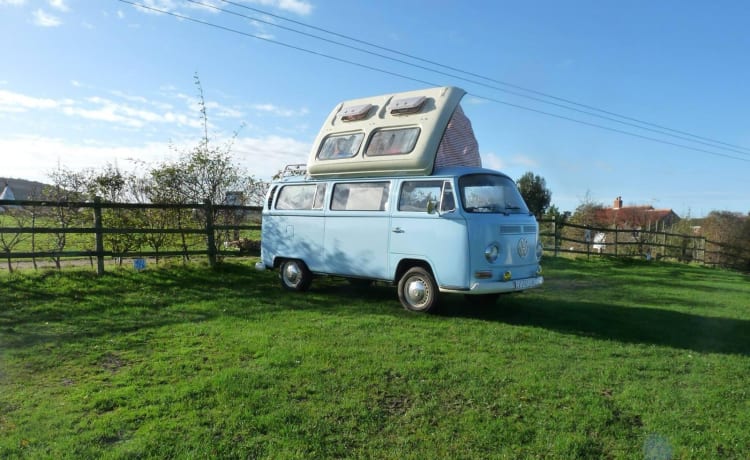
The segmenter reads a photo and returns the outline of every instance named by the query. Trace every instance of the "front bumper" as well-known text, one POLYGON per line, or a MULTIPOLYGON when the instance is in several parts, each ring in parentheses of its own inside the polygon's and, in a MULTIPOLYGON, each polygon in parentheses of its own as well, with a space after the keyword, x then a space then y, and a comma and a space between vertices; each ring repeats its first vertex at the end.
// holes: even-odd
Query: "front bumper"
POLYGON ((467 289, 440 288, 440 292, 471 294, 482 294, 503 293, 521 291, 542 286, 544 279, 542 276, 506 281, 497 281, 475 282, 467 289))

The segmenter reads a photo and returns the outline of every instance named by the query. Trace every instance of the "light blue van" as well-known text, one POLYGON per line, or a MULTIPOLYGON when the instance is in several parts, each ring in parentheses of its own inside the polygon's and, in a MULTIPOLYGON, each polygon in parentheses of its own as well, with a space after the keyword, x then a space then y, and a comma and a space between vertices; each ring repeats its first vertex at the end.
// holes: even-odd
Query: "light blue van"
POLYGON ((482 303, 493 303, 501 293, 526 290, 543 284, 541 264, 542 250, 537 222, 524 202, 513 180, 501 172, 464 164, 477 162, 478 152, 470 152, 474 132, 453 133, 454 139, 447 139, 450 131, 467 123, 458 104, 464 91, 452 86, 339 103, 325 123, 307 164, 287 168, 285 176, 271 185, 264 204, 259 269, 278 269, 283 288, 299 292, 308 289, 315 275, 335 275, 362 282, 383 281, 397 285, 399 299, 406 309, 425 312, 436 306, 440 293, 462 293, 482 303), (451 150, 450 141, 459 146, 451 150))

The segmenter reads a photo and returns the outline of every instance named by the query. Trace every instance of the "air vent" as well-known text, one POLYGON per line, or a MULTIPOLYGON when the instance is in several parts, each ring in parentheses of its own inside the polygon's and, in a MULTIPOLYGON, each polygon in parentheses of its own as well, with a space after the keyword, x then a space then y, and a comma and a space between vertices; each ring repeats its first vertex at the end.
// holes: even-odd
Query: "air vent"
POLYGON ((341 120, 347 122, 361 120, 367 118, 369 112, 372 107, 372 104, 364 104, 362 105, 352 106, 344 109, 341 113, 341 120))
POLYGON ((401 99, 397 100, 391 105, 390 110, 391 115, 404 115, 416 113, 420 111, 426 100, 426 96, 420 96, 414 97, 401 99))

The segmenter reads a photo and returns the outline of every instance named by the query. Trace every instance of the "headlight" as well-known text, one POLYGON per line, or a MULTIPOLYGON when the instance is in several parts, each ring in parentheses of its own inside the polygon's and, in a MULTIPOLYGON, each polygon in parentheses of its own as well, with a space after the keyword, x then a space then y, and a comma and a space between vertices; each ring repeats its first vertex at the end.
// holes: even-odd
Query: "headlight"
POLYGON ((538 240, 536 248, 536 257, 538 262, 541 261, 543 253, 543 246, 542 242, 538 240))
POLYGON ((497 259, 500 253, 500 246, 496 243, 491 243, 485 249, 484 253, 486 260, 490 263, 494 263, 497 259))

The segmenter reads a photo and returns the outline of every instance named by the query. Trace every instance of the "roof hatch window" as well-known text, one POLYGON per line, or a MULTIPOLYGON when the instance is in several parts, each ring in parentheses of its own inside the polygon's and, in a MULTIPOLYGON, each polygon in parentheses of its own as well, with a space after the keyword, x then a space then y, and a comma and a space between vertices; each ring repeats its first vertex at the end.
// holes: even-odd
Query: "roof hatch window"
POLYGON ((366 156, 379 156, 407 154, 413 151, 420 133, 420 128, 416 127, 376 131, 372 136, 365 153, 366 156))
POLYGON ((354 157, 357 153, 364 137, 364 133, 349 133, 351 134, 329 136, 323 143, 318 153, 318 159, 323 160, 329 160, 354 157))

